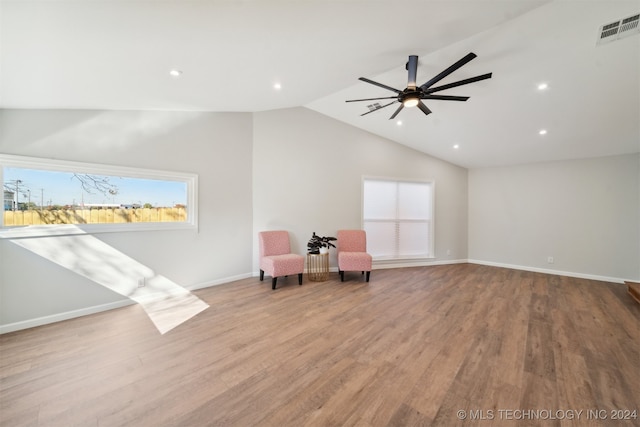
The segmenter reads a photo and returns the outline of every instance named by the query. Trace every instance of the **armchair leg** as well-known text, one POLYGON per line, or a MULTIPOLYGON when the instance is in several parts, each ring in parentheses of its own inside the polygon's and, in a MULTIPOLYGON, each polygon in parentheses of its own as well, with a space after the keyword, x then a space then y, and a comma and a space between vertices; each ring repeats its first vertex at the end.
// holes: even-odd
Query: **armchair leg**
POLYGON ((263 281, 264 277, 264 272, 261 268, 260 273, 260 281, 263 281))
POLYGON ((344 271, 339 271, 340 276, 341 278, 341 282, 344 282, 344 271))
POLYGON ((370 273, 372 272, 368 271, 366 273, 366 282, 369 282, 370 277, 370 273))
POLYGON ((273 277, 272 280, 272 290, 275 290, 276 288, 277 277, 273 277))
POLYGON ((302 285, 302 282, 303 274, 301 273, 298 274, 298 279, 299 285, 302 285))

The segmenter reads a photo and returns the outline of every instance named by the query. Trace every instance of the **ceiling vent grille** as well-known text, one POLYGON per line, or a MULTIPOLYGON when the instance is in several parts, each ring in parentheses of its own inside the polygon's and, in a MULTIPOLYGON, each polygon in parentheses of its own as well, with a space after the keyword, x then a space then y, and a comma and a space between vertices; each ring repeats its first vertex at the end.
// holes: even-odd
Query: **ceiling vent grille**
POLYGON ((613 41, 632 35, 640 33, 640 28, 639 24, 640 20, 640 14, 636 14, 636 15, 626 18, 599 27, 598 38, 596 45, 604 44, 613 41))

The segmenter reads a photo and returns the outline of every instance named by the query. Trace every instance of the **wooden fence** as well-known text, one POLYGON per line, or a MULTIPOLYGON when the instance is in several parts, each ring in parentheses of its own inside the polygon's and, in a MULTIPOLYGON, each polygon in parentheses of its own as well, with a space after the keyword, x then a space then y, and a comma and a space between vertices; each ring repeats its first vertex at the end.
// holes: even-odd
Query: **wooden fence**
POLYGON ((125 223, 156 222, 185 222, 187 218, 186 208, 182 207, 174 208, 146 208, 124 209, 111 208, 105 209, 86 209, 42 210, 4 211, 4 225, 9 226, 55 224, 92 224, 125 223))

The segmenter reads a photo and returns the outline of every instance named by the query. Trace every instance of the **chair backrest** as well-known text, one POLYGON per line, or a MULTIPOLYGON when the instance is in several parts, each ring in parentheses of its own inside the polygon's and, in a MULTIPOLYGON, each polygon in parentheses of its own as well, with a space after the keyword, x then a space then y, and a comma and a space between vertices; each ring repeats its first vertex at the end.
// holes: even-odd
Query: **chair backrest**
POLYGON ((260 259, 264 256, 281 255, 290 253, 290 246, 289 235, 287 231, 264 231, 259 233, 259 247, 260 259))
POLYGON ((363 230, 337 230, 337 248, 338 252, 342 251, 349 252, 366 252, 366 232, 363 230))

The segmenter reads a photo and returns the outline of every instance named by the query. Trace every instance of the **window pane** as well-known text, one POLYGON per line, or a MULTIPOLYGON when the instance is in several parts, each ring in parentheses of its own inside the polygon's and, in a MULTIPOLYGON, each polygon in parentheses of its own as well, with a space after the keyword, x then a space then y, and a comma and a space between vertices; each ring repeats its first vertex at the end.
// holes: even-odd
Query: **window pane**
POLYGON ((154 207, 172 207, 177 204, 186 205, 186 183, 182 182, 79 173, 39 170, 23 168, 5 167, 4 172, 4 189, 13 193, 14 208, 24 211, 27 206, 42 208, 50 208, 54 206, 80 206, 141 207, 148 204, 154 207))
POLYGON ((374 258, 392 258, 399 259, 404 258, 431 257, 433 250, 433 182, 417 182, 376 179, 364 179, 363 184, 363 222, 368 241, 367 248, 374 258))
POLYGON ((430 226, 427 222, 424 223, 399 223, 399 253, 404 256, 429 256, 430 226))
POLYGON ((366 180, 364 183, 364 198, 363 215, 365 219, 394 219, 396 216, 396 183, 392 182, 372 180, 366 180))
POLYGON ((394 257, 396 254, 396 227, 395 222, 365 222, 364 226, 367 236, 367 252, 373 256, 371 257, 394 257))
MULTIPOLYGON (((140 229, 188 228, 197 226, 196 206, 197 176, 192 174, 146 170, 142 169, 4 155, 0 155, 0 176, 3 188, 3 200, 2 227, 74 224, 83 226, 82 230, 95 232, 140 229)), ((35 227, 45 233, 49 231, 35 227)))
POLYGON ((399 184, 398 194, 399 192, 398 201, 399 205, 398 210, 398 217, 401 219, 430 219, 431 212, 430 207, 430 191, 431 185, 424 183, 417 183, 403 182, 399 184))

